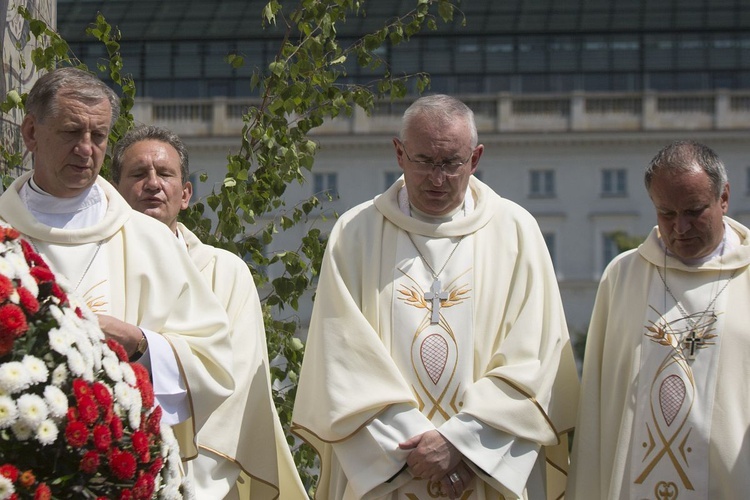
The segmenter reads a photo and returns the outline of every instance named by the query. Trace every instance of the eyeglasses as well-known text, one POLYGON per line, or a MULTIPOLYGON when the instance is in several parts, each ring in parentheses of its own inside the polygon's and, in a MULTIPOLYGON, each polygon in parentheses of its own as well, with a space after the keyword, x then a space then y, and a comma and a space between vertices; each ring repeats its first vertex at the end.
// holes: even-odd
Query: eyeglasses
POLYGON ((448 177, 453 177, 459 175, 458 170, 464 165, 470 162, 474 152, 473 150, 469 157, 463 161, 446 161, 440 162, 433 160, 413 160, 409 155, 402 141, 398 141, 409 162, 415 165, 415 170, 421 173, 430 174, 437 168, 442 171, 442 173, 448 177))

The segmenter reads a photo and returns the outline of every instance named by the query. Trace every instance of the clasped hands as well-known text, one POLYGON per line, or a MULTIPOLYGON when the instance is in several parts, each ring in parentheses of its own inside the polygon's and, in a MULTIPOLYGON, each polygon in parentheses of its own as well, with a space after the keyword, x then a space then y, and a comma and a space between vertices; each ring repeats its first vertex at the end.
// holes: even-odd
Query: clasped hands
POLYGON ((413 476, 441 483, 443 489, 451 499, 459 498, 468 485, 474 474, 472 470, 463 463, 463 456, 460 451, 436 430, 431 430, 416 436, 398 445, 401 450, 411 450, 407 458, 407 465, 413 476))

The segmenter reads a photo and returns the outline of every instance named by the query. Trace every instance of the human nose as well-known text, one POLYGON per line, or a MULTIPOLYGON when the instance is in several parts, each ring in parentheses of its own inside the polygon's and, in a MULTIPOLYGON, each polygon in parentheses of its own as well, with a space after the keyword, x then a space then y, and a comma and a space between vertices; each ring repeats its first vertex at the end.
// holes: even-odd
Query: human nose
POLYGON ((447 176, 446 172, 444 169, 444 165, 442 164, 433 163, 431 166, 430 176, 434 184, 441 185, 445 180, 447 176))
POLYGON ((684 234, 688 232, 692 226, 692 222, 691 217, 683 215, 678 215, 675 220, 674 226, 675 230, 678 234, 684 234))
POLYGON ((92 156, 93 152, 93 145, 92 138, 90 133, 84 133, 77 143, 74 149, 74 153, 79 156, 83 158, 88 158, 92 156))
POLYGON ((158 176, 155 171, 150 171, 146 176, 144 184, 144 188, 151 191, 158 191, 161 187, 158 176))

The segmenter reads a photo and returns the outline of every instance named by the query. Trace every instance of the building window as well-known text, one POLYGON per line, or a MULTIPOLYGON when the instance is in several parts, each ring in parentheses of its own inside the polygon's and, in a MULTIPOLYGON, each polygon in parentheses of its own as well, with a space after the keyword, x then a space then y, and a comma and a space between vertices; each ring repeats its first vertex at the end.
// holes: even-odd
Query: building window
POLYGON ((337 173, 320 173, 318 174, 314 174, 314 195, 325 195, 329 196, 333 199, 338 199, 337 178, 337 173))
POLYGON ((385 173, 385 188, 386 190, 392 186, 398 178, 402 175, 402 171, 398 170, 400 171, 389 171, 385 173))
POLYGON ((555 197, 555 172, 552 170, 534 170, 530 172, 530 182, 531 180, 530 193, 531 197, 555 197))
POLYGON ((628 193, 626 187, 627 181, 627 173, 625 169, 603 169, 601 180, 602 180, 601 191, 602 196, 624 196, 628 193))
POLYGON ((602 256, 602 270, 607 266, 612 259, 620 253, 620 249, 618 245, 615 237, 615 233, 609 233, 603 235, 602 256))

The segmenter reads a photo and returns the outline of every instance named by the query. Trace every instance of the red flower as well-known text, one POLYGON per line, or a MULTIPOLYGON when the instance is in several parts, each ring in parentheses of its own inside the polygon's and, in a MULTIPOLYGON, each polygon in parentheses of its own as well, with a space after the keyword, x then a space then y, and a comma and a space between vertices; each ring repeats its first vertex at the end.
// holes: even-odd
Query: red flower
POLYGON ((100 458, 98 453, 90 450, 86 452, 81 460, 80 465, 80 470, 85 473, 90 474, 94 474, 97 470, 99 466, 100 462, 100 458))
POLYGON ((154 492, 154 485, 155 479, 153 475, 147 474, 142 474, 137 480, 135 485, 133 489, 134 498, 139 499, 147 500, 151 498, 154 492))
POLYGON ((108 346, 117 356, 120 361, 127 361, 128 357, 127 353, 122 345, 118 342, 112 339, 107 339, 106 342, 108 346))
POLYGON ((141 363, 131 363, 136 379, 136 384, 141 396, 144 408, 151 408, 154 404, 154 398, 155 398, 152 384, 150 382, 150 376, 147 369, 141 363))
POLYGON ((88 441, 89 433, 87 426, 83 422, 77 421, 72 421, 66 426, 65 437, 69 445, 73 447, 81 447, 88 441))
POLYGON ((131 500, 134 498, 132 492, 128 489, 124 489, 121 493, 119 498, 121 499, 119 500, 131 500))
POLYGON ((133 433, 131 437, 133 448, 137 455, 142 456, 149 453, 149 439, 146 433, 142 431, 138 430, 133 433))
POLYGON ((158 435, 160 431, 160 422, 162 414, 162 410, 160 406, 156 405, 150 415, 149 415, 147 423, 146 430, 149 434, 158 435))
POLYGON ((44 483, 40 483, 40 485, 38 486, 34 495, 34 500, 51 500, 52 496, 50 488, 44 483))
POLYGON ((96 400, 102 408, 107 408, 111 407, 113 403, 113 399, 112 395, 106 385, 98 381, 93 383, 92 387, 92 391, 94 396, 96 400))
POLYGON ((30 273, 33 278, 39 283, 51 282, 55 279, 54 275, 50 269, 45 266, 37 266, 30 268, 30 273))
POLYGON ((89 396, 78 397, 78 408, 80 419, 85 423, 90 426, 97 422, 100 415, 98 407, 93 397, 89 396))
MULTIPOLYGON (((10 227, 4 227, 2 232, 3 236, 1 241, 9 240, 13 240, 17 239, 20 235, 19 231, 14 228, 10 227)), ((22 243, 24 242, 22 239, 22 243)))
POLYGON ((55 281, 52 285, 51 293, 59 300, 61 304, 68 304, 68 299, 66 294, 63 290, 55 281))
POLYGON ((21 308, 14 304, 7 304, 0 307, 0 335, 4 334, 8 334, 16 338, 20 337, 24 333, 28 330, 28 326, 25 314, 21 308))
POLYGON ((77 316, 77 317, 82 319, 84 317, 83 314, 82 309, 81 311, 80 307, 76 307, 74 311, 77 316))
POLYGON ((110 423, 110 427, 112 434, 113 439, 118 440, 122 438, 123 434, 123 425, 122 421, 118 418, 113 418, 110 423))
POLYGON ((110 452, 109 463, 110 467, 115 477, 122 480, 130 479, 134 476, 136 469, 136 459, 129 451, 121 451, 117 449, 113 449, 111 453, 110 452))
POLYGON ((35 484, 36 478, 32 470, 27 470, 21 473, 18 480, 20 484, 26 488, 29 488, 35 484))
POLYGON ((24 310, 30 315, 35 315, 39 310, 39 303, 34 295, 27 289, 23 287, 18 287, 17 289, 20 299, 20 303, 24 310))
POLYGON ((150 470, 149 468, 149 473, 155 476, 157 474, 161 471, 163 465, 163 461, 162 457, 157 457, 151 465, 150 470))
POLYGON ((12 293, 14 289, 14 284, 9 278, 4 275, 0 275, 0 302, 3 302, 8 299, 12 293))
POLYGON ((80 378, 78 378, 73 381, 73 389, 75 397, 79 399, 86 396, 91 396, 91 391, 89 383, 84 380, 80 378))
POLYGON ((100 451, 106 451, 112 443, 112 438, 110 429, 104 425, 96 425, 93 430, 93 438, 95 447, 100 451))
POLYGON ((16 482, 18 478, 19 474, 19 470, 14 465, 10 464, 5 464, 0 467, 0 475, 1 475, 11 480, 11 482, 16 482))
POLYGON ((9 353, 13 348, 15 339, 11 336, 7 335, 0 335, 0 357, 2 357, 9 353))

